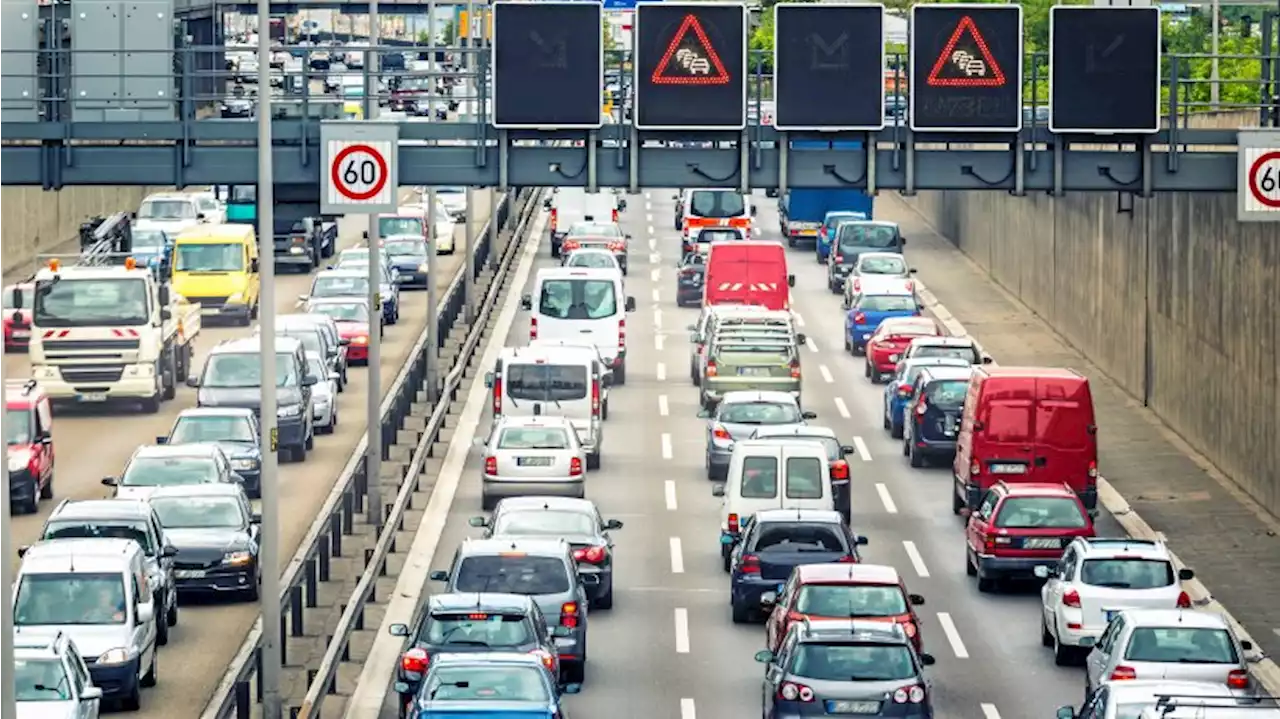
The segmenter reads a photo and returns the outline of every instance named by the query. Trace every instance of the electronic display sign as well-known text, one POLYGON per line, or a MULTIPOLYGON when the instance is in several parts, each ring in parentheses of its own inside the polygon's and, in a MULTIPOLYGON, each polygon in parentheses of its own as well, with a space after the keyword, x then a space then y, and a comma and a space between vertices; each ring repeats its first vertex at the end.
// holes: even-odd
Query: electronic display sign
POLYGON ((1022 8, 1016 5, 946 4, 942 5, 915 5, 912 9, 909 84, 910 126, 917 131, 954 132, 1018 132, 1022 125, 1022 8))
POLYGON ((493 71, 493 125, 499 129, 596 129, 602 126, 603 71, 602 6, 597 2, 500 2, 494 4, 494 36, 491 52, 493 71))
POLYGON ((858 131, 883 129, 885 122, 883 5, 818 3, 814 4, 779 4, 775 6, 775 127, 780 130, 858 131))
POLYGON ((1156 133, 1161 129, 1160 106, 1161 82, 1160 66, 1161 43, 1160 8, 1153 6, 1064 6, 1050 8, 1050 131, 1055 133, 1138 134, 1156 133))
POLYGON ((634 65, 635 126, 642 130, 740 130, 746 125, 747 11, 744 4, 704 2, 686 3, 638 2, 634 20, 635 61, 634 65))

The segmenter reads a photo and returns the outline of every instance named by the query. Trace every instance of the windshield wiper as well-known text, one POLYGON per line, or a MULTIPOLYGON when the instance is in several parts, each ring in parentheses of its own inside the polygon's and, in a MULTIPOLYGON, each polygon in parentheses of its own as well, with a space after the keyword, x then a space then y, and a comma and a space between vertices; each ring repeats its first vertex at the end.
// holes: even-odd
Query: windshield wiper
POLYGON ((443 682, 432 689, 428 697, 429 701, 434 699, 437 693, 444 687, 453 687, 463 689, 468 688, 470 685, 469 681, 463 680, 462 681, 452 682, 443 682))
POLYGON ((1093 585, 1095 586, 1107 588, 1128 589, 1132 587, 1131 583, 1125 582, 1106 582, 1102 583, 1097 583, 1093 585))
POLYGON ((473 646, 488 647, 493 646, 486 642, 481 640, 461 639, 463 640, 458 640, 445 642, 445 644, 452 646, 473 646))

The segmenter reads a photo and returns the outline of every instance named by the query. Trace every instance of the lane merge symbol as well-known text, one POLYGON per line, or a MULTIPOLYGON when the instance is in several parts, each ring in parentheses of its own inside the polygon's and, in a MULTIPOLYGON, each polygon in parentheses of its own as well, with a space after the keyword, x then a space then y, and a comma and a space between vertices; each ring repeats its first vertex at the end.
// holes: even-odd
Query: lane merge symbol
POLYGON ((970 16, 966 15, 960 21, 935 63, 927 79, 927 84, 932 87, 1003 87, 1006 83, 1006 77, 998 62, 994 58, 986 42, 970 16))
POLYGON ((696 15, 688 14, 674 35, 665 53, 655 69, 650 81, 655 85, 726 85, 732 80, 696 15))

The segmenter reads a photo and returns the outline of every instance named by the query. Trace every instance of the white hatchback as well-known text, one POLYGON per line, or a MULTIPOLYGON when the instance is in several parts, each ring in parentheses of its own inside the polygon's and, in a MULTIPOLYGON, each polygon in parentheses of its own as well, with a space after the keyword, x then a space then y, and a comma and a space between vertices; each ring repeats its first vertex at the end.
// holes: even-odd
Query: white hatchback
POLYGON ((559 496, 583 498, 585 494, 586 455, 571 421, 563 417, 542 415, 534 417, 502 417, 496 420, 484 444, 482 503, 483 509, 491 509, 501 498, 525 496, 559 496))

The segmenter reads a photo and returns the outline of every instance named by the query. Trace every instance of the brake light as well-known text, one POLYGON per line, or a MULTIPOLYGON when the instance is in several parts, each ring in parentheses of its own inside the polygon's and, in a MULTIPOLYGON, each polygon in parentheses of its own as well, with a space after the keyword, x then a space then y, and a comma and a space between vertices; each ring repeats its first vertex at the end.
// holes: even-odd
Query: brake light
POLYGON ((918 633, 918 629, 915 623, 910 621, 900 623, 905 633, 909 638, 914 639, 918 633))
POLYGON ((732 440, 732 436, 728 433, 726 429, 718 425, 713 431, 713 435, 716 439, 725 440, 732 440))
POLYGON ((798 701, 806 703, 813 702, 815 696, 813 690, 809 687, 805 685, 792 682, 784 682, 778 691, 778 698, 787 701, 798 701))
POLYGON ((487 475, 496 476, 498 472, 496 457, 489 456, 485 458, 484 467, 484 471, 487 475))
POLYGON ((578 457, 573 457, 570 461, 569 476, 574 477, 583 475, 583 467, 582 460, 578 457))
POLYGON ((897 704, 920 704, 925 700, 926 694, 925 689, 919 685, 911 685, 913 686, 899 688, 893 694, 893 701, 897 704))
MULTIPOLYGON (((618 347, 620 353, 625 350, 626 342, 626 323, 625 318, 619 320, 618 331, 618 347)), ((618 357, 621 358, 621 353, 618 357)))
POLYGON ((621 252, 625 250, 625 246, 623 242, 619 241, 610 241, 607 245, 607 249, 612 252, 621 252))
POLYGON ((998 545, 1010 545, 1012 540, 1008 536, 1004 536, 991 534, 987 534, 984 538, 984 549, 986 553, 990 554, 995 552, 998 545))
POLYGON ((606 557, 606 551, 604 546, 591 546, 585 548, 574 550, 573 555, 575 561, 596 564, 603 562, 606 557))
MULTIPOLYGON (((599 417, 601 409, 600 392, 600 380, 597 378, 592 380, 591 391, 592 389, 591 400, 592 404, 591 409, 593 417, 599 417)), ((495 415, 499 412, 495 407, 495 415)))
POLYGON ((928 405, 927 398, 922 394, 917 403, 916 408, 916 414, 922 417, 928 411, 928 405))
POLYGON ((753 554, 747 554, 742 556, 740 570, 743 574, 760 574, 761 570, 758 556, 753 554))
POLYGON ((838 264, 843 263, 844 261, 842 254, 837 253, 834 257, 834 262, 838 264))
POLYGON ((713 377, 717 376, 718 371, 715 360, 709 360, 707 364, 705 373, 707 377, 713 377))
POLYGON ((580 245, 579 241, 573 240, 567 240, 562 243, 561 248, 562 252, 567 252, 579 249, 580 245))
POLYGON ((1064 593, 1062 602, 1065 607, 1077 608, 1081 608, 1081 599, 1079 593, 1073 589, 1064 593))
POLYGON ((612 220, 615 224, 619 222, 619 213, 617 209, 613 209, 611 214, 612 216, 612 220))
POLYGON ((858 563, 858 559, 855 555, 851 554, 847 554, 840 557, 837 561, 837 563, 858 563))
POLYGON ((860 280, 861 279, 855 278, 852 284, 852 288, 854 292, 860 292, 861 287, 860 280))
POLYGON ((729 513, 727 517, 727 525, 730 532, 735 534, 740 532, 740 528, 739 515, 735 513, 729 513))
POLYGON ((554 208, 550 209, 549 222, 552 231, 555 231, 557 226, 558 211, 554 208))
POLYGON ((831 464, 830 471, 831 478, 834 480, 849 480, 849 470, 848 463, 844 460, 837 460, 831 464))
POLYGON ((1192 602, 1187 592, 1181 591, 1177 599, 1176 607, 1186 609, 1192 608, 1192 602))
POLYGON ((541 649, 536 649, 530 652, 530 653, 538 657, 545 668, 551 671, 555 671, 555 664, 556 658, 551 654, 541 649))
POLYGON ((401 670, 408 673, 425 674, 427 670, 430 660, 429 656, 425 650, 416 647, 409 650, 402 655, 401 662, 401 670))
POLYGON ((1238 669, 1230 671, 1227 677, 1227 684, 1229 688, 1236 689, 1245 689, 1249 688, 1250 682, 1247 671, 1238 669))
POLYGON ((1098 473, 1097 464, 1096 460, 1091 460, 1088 465, 1088 477, 1091 479, 1095 479, 1098 477, 1098 473))
POLYGON ((530 317, 530 339, 534 340, 538 339, 538 332, 537 317, 530 317))
POLYGON ((981 470, 981 466, 979 461, 975 459, 971 462, 970 471, 970 476, 975 476, 979 475, 981 470))
POLYGON ((912 385, 904 383, 898 386, 897 390, 900 395, 905 397, 910 395, 912 392, 912 385))
POLYGON ((502 410, 502 401, 503 381, 500 374, 495 374, 493 385, 493 393, 492 410, 494 415, 500 415, 502 410))
POLYGON ((1128 666, 1120 665, 1115 668, 1110 677, 1110 681, 1121 681, 1136 680, 1137 678, 1135 669, 1128 666))
POLYGON ((791 378, 796 379, 800 379, 801 375, 800 364, 798 359, 793 359, 790 364, 790 374, 791 378))
POLYGON ((577 602, 566 602, 561 606, 560 622, 561 626, 572 628, 577 628, 579 624, 578 610, 578 606, 577 602))
POLYGON ((854 325, 861 325, 866 323, 866 317, 865 313, 861 312, 856 312, 853 318, 854 325))

